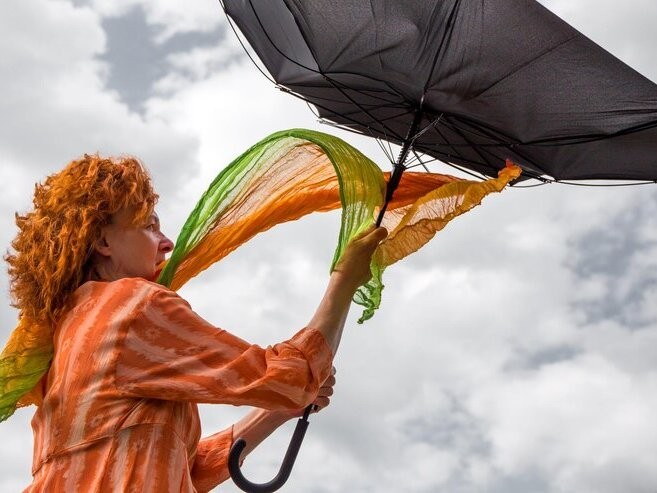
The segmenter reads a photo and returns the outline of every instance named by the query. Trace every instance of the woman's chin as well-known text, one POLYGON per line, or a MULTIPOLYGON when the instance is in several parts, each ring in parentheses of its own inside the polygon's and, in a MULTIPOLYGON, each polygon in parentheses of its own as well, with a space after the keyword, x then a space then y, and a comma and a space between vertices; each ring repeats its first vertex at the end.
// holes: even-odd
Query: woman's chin
POLYGON ((157 265, 152 279, 148 279, 154 282, 159 278, 160 274, 164 268, 166 264, 166 260, 157 265))

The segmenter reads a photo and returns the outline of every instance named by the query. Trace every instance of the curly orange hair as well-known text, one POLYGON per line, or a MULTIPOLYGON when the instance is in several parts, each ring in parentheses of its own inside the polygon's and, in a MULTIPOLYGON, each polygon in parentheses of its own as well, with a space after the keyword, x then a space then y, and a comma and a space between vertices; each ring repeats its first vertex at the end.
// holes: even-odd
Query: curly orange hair
POLYGON ((109 223, 111 216, 123 208, 130 207, 135 209, 135 224, 146 219, 151 214, 158 197, 152 187, 150 176, 142 164, 135 157, 106 158, 85 154, 83 158, 71 162, 63 170, 47 177, 43 183, 36 185, 33 202, 34 210, 24 215, 15 214, 19 232, 11 244, 13 251, 4 256, 9 265, 10 286, 12 305, 20 310, 21 317, 41 326, 53 326, 66 309, 69 296, 83 281, 87 274, 94 241, 100 236, 101 227, 109 223))

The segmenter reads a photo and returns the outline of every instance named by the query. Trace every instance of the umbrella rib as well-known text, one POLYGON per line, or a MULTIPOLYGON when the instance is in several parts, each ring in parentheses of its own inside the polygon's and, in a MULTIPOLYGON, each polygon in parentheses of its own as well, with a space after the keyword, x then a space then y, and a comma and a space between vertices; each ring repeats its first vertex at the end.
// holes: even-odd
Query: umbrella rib
MULTIPOLYGON (((496 172, 500 168, 490 164, 482 152, 486 152, 490 156, 496 159, 500 159, 499 157, 489 151, 484 147, 471 144, 462 146, 471 148, 482 158, 483 162, 474 161, 461 155, 455 147, 450 144, 446 144, 453 149, 457 157, 465 162, 491 169, 496 172)), ((446 125, 453 131, 457 133, 466 141, 468 141, 461 128, 457 126, 446 117, 445 119, 446 125)), ((531 178, 537 179, 541 181, 547 180, 532 170, 523 169, 523 173, 531 178)), ((442 140, 446 142, 449 142, 440 131, 437 127, 436 131, 442 140)), ((448 159, 447 163, 466 173, 468 172, 456 166, 448 159)), ((518 153, 517 154, 530 163, 534 164, 532 160, 518 153)), ((446 153, 439 151, 433 151, 444 155, 446 153)), ((447 158, 451 158, 448 154, 447 158)))
MULTIPOLYGON (((446 143, 446 146, 452 149, 454 153, 458 155, 460 158, 460 155, 457 149, 453 147, 453 146, 449 141, 443 134, 438 127, 434 127, 434 131, 438 134, 439 138, 446 143)), ((436 150, 435 152, 437 152, 442 155, 445 155, 446 157, 450 157, 449 154, 436 150)), ((445 119, 446 124, 447 123, 447 119, 445 119)))
POLYGON ((430 122, 421 130, 413 137, 413 140, 416 140, 423 135, 430 129, 436 127, 439 122, 443 119, 444 113, 442 113, 436 118, 435 118, 430 122))
MULTIPOLYGON (((512 143, 505 146, 495 145, 481 145, 473 146, 476 151, 478 147, 483 151, 489 152, 489 154, 494 155, 487 150, 487 147, 509 147, 510 150, 519 156, 526 162, 522 163, 535 169, 529 170, 523 167, 523 173, 537 179, 541 180, 546 179, 535 170, 541 170, 541 167, 530 158, 521 150, 522 144, 512 143)), ((498 136, 494 135, 484 127, 478 125, 477 129, 481 135, 487 138, 500 140, 498 136)), ((467 141, 468 140, 463 133, 469 129, 465 128, 457 127, 452 123, 454 129, 467 141)), ((499 132, 503 136, 508 139, 508 136, 504 135, 503 133, 499 132)), ((464 122, 469 123, 465 118, 464 122)))
MULTIPOLYGON (((278 53, 290 62, 308 71, 321 75, 333 85, 337 89, 332 79, 324 72, 318 69, 317 70, 302 64, 291 58, 280 49, 274 42, 269 35, 262 22, 258 13, 253 5, 253 1, 249 0, 249 4, 254 15, 262 31, 266 36, 272 47, 274 47, 278 53)), ((403 99, 403 95, 401 94, 385 80, 378 79, 358 72, 345 72, 335 72, 350 75, 355 75, 384 84, 394 93, 403 99)), ((317 63, 317 58, 312 50, 311 45, 306 38, 303 31, 299 25, 295 16, 290 12, 293 19, 299 30, 300 35, 303 37, 307 47, 313 57, 319 69, 319 63, 317 63)), ((286 6, 289 12, 289 7, 286 6)))
MULTIPOLYGON (((508 147, 521 158, 526 161, 525 165, 529 165, 539 170, 541 169, 534 161, 518 149, 519 143, 493 144, 472 144, 466 136, 465 132, 471 133, 493 140, 500 140, 498 135, 494 135, 483 126, 479 124, 474 127, 477 131, 476 133, 471 129, 458 126, 447 115, 444 120, 446 126, 460 135, 466 143, 461 145, 457 144, 449 144, 452 149, 460 156, 456 147, 466 147, 471 148, 481 156, 487 164, 489 161, 482 155, 480 151, 486 151, 489 155, 499 159, 501 158, 486 150, 489 147, 508 147)), ((524 169, 525 174, 529 174, 538 179, 544 179, 536 171, 524 169)), ((436 130, 444 142, 449 142, 437 128, 436 130)), ((462 118, 463 123, 470 125, 469 119, 462 118)), ((497 132, 508 140, 512 140, 501 132, 497 132)), ((498 168, 492 166, 492 169, 497 170, 498 168)), ((491 167, 488 163, 485 167, 491 167)), ((482 164, 473 162, 473 164, 482 164)))
POLYGON ((487 175, 479 175, 475 172, 451 162, 447 161, 442 161, 446 164, 466 174, 478 179, 479 180, 483 181, 487 179, 487 175))
MULTIPOLYGON (((384 133, 384 138, 379 137, 374 133, 370 127, 365 126, 362 131, 358 128, 352 128, 346 124, 339 124, 335 122, 319 116, 319 122, 339 129, 357 133, 363 135, 366 130, 369 137, 375 140, 386 157, 392 164, 394 161, 394 154, 392 150, 391 142, 384 133), (388 146, 387 150, 383 144, 383 140, 388 146)), ((361 126, 360 122, 354 124, 361 126)), ((306 103, 312 106, 307 100, 306 103)))
MULTIPOLYGON (((382 108, 391 109, 397 108, 401 110, 404 109, 408 113, 410 113, 408 106, 400 104, 397 102, 387 102, 390 104, 376 104, 372 103, 360 105, 364 108, 369 107, 373 109, 378 109, 382 108)), ((345 103, 344 99, 339 99, 323 96, 305 96, 301 96, 310 102, 313 101, 321 101, 327 103, 332 103, 343 104, 345 103)), ((285 86, 279 84, 275 84, 276 87, 284 91, 290 91, 291 89, 285 86)), ((368 94, 363 92, 359 92, 360 95, 368 96, 368 94)), ((355 110, 347 113, 358 113, 355 110)), ((295 87, 292 84, 291 87, 295 87)))
POLYGON ((545 147, 563 145, 574 145, 598 141, 630 134, 657 127, 657 120, 652 121, 626 128, 610 134, 593 134, 587 135, 585 134, 566 138, 562 137, 556 137, 530 141, 522 144, 523 145, 532 145, 545 147))
POLYGON ((426 170, 431 173, 431 170, 427 169, 425 165, 435 163, 444 164, 448 164, 445 160, 427 153, 423 150, 413 150, 416 155, 412 160, 415 164, 406 167, 408 169, 412 169, 421 166, 426 170), (421 156, 430 156, 423 161, 421 156))
POLYGON ((306 100, 304 100, 305 103, 311 113, 317 118, 321 120, 321 116, 319 114, 310 102, 306 100))
MULTIPOLYGON (((496 159, 502 159, 498 156, 497 156, 488 150, 488 147, 497 147, 499 146, 471 145, 471 146, 482 158, 487 164, 489 160, 481 153, 484 152, 496 159)), ((511 150, 525 161, 523 164, 531 166, 537 169, 541 169, 533 160, 515 146, 510 146, 511 150)), ((545 178, 532 169, 523 168, 523 174, 528 175, 533 178, 543 181, 545 178)), ((452 123, 451 129, 458 133, 464 140, 468 141, 468 140, 464 133, 465 129, 457 126, 452 123)), ((493 138, 493 136, 488 135, 484 132, 481 133, 486 137, 493 138)), ((497 171, 499 168, 492 167, 497 171)))
MULTIPOLYGON (((418 162, 418 165, 420 165, 424 168, 426 172, 430 172, 429 168, 427 167, 425 162, 423 162, 417 151, 414 149, 413 148, 413 153, 418 162)), ((430 159, 429 163, 431 161, 430 159)), ((433 159, 436 160, 438 159, 433 159)))
POLYGON ((625 183, 601 184, 585 183, 581 183, 569 181, 565 181, 555 180, 557 183, 574 186, 589 187, 624 187, 631 186, 648 185, 652 185, 657 184, 657 180, 652 181, 648 181, 625 183))
MULTIPOLYGON (((469 161, 468 159, 462 156, 460 152, 454 144, 450 142, 450 140, 445 137, 438 127, 434 127, 434 130, 438 135, 441 140, 445 142, 445 146, 451 149, 456 156, 457 157, 465 161, 469 161)), ((448 117, 445 117, 443 120, 445 126, 453 130, 452 126, 448 117)), ((435 152, 439 152, 440 154, 444 155, 449 158, 451 155, 441 151, 436 150, 435 152)))
POLYGON ((385 141, 388 143, 388 148, 387 150, 381 141, 381 139, 375 137, 371 134, 370 133, 370 137, 374 138, 375 142, 377 142, 377 143, 384 154, 389 161, 392 162, 394 158, 394 155, 392 151, 392 148, 388 140, 385 141))
MULTIPOLYGON (((447 125, 456 133, 467 143, 469 148, 472 148, 475 152, 487 165, 489 167, 496 171, 500 168, 491 165, 486 157, 482 152, 484 149, 480 149, 478 145, 475 145, 470 142, 464 133, 461 128, 454 124, 448 116, 445 119, 447 125)), ((491 153, 488 153, 497 159, 499 159, 498 157, 491 153)))
POLYGON ((543 51, 535 57, 529 60, 498 79, 476 94, 464 101, 471 101, 479 97, 503 81, 523 70, 548 54, 569 43, 578 37, 578 33, 543 51))
MULTIPOLYGON (((233 32, 237 38, 239 42, 245 53, 259 72, 268 80, 273 84, 277 85, 275 80, 262 69, 251 55, 246 47, 232 21, 229 15, 226 15, 230 27, 233 32)), ((218 0, 222 8, 225 13, 225 6, 223 0, 218 0)))
POLYGON ((447 23, 447 27, 444 32, 442 39, 439 45, 439 49, 435 52, 434 58, 432 62, 431 70, 426 81, 424 81, 423 92, 423 98, 426 93, 429 83, 431 80, 439 59, 442 56, 443 52, 441 48, 445 46, 445 42, 448 37, 451 37, 451 33, 453 32, 454 26, 453 18, 455 17, 457 9, 460 7, 461 0, 457 0, 454 4, 448 18, 447 23))
POLYGON ((414 113, 408 110, 406 110, 399 113, 383 118, 375 119, 374 122, 378 123, 387 122, 391 120, 393 121, 399 117, 406 115, 408 115, 414 113))
MULTIPOLYGON (((391 128, 384 123, 389 119, 395 118, 401 115, 396 115, 386 118, 378 118, 371 114, 364 106, 357 102, 338 86, 335 83, 331 78, 320 72, 318 72, 341 94, 354 106, 370 118, 370 122, 362 122, 349 117, 352 112, 346 113, 341 113, 324 105, 317 103, 315 98, 310 98, 299 94, 284 86, 278 85, 279 89, 294 95, 303 100, 310 102, 318 107, 323 109, 329 113, 346 119, 357 125, 363 125, 367 126, 372 123, 378 123, 383 129, 388 131, 401 141, 404 139, 391 128)), ((317 98, 331 102, 344 103, 344 101, 340 101, 335 99, 317 98)), ((403 114, 412 113, 409 109, 402 113, 403 114)), ((355 90, 355 92, 360 92, 355 90)))
MULTIPOLYGON (((277 85, 280 90, 296 97, 308 103, 310 103, 321 109, 322 109, 333 115, 338 116, 350 121, 355 125, 363 125, 363 123, 353 119, 344 114, 339 113, 332 109, 320 104, 313 101, 309 101, 309 99, 299 94, 284 86, 277 85)), ((373 121, 379 121, 372 117, 372 115, 367 115, 373 118, 373 121)), ((352 128, 348 130, 353 131, 352 128)), ((387 128, 384 124, 383 127, 387 128)), ((345 128, 349 128, 345 126, 345 128)))
MULTIPOLYGON (((316 102, 326 104, 330 104, 334 103, 339 104, 343 104, 346 102, 342 99, 338 99, 326 97, 317 96, 313 95, 311 96, 301 95, 302 98, 313 104, 316 102)), ((405 106, 391 105, 364 105, 363 107, 369 106, 374 109, 385 108, 389 109, 393 108, 397 108, 407 110, 404 112, 409 112, 405 106)), ((275 86, 284 92, 288 92, 292 90, 286 87, 286 86, 277 85, 275 86)), ((344 112, 344 115, 359 113, 356 109, 351 111, 344 112)), ((393 119, 397 115, 393 115, 393 119)), ((359 106, 358 110, 362 109, 359 106)), ((389 117, 385 119, 389 119, 389 117)))
MULTIPOLYGON (((374 121, 380 123, 383 128, 389 128, 383 122, 383 120, 378 119, 373 116, 370 112, 363 107, 352 98, 344 91, 335 84, 332 79, 328 77, 324 74, 322 74, 329 83, 337 90, 342 94, 353 104, 360 109, 368 116, 374 121)), ((393 135, 397 135, 393 129, 389 129, 393 135)), ((400 135, 399 137, 401 140, 402 138, 400 135)))
POLYGON ((562 183, 555 180, 550 180, 544 179, 538 183, 531 184, 527 185, 516 184, 514 183, 510 183, 510 186, 514 188, 534 188, 539 187, 553 183, 562 183))

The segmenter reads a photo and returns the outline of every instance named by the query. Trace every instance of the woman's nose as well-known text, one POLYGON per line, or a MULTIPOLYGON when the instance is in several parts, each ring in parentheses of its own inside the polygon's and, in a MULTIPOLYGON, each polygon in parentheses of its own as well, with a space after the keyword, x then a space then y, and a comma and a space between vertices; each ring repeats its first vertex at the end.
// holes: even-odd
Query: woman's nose
POLYGON ((166 236, 162 234, 162 239, 160 243, 160 250, 165 253, 169 253, 173 250, 174 246, 173 242, 166 236))

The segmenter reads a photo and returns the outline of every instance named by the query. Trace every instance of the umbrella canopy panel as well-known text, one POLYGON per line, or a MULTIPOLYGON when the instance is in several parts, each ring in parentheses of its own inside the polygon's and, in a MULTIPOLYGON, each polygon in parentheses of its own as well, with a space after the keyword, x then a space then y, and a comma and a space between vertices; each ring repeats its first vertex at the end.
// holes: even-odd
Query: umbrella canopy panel
POLYGON ((509 158, 523 167, 527 178, 545 176, 558 180, 593 179, 657 180, 657 85, 604 50, 534 0, 404 0, 345 1, 321 0, 222 0, 226 12, 243 33, 278 85, 313 104, 321 117, 350 130, 399 144, 403 143, 417 112, 421 112, 419 131, 413 142, 413 149, 448 163, 460 165, 492 177, 509 158))

